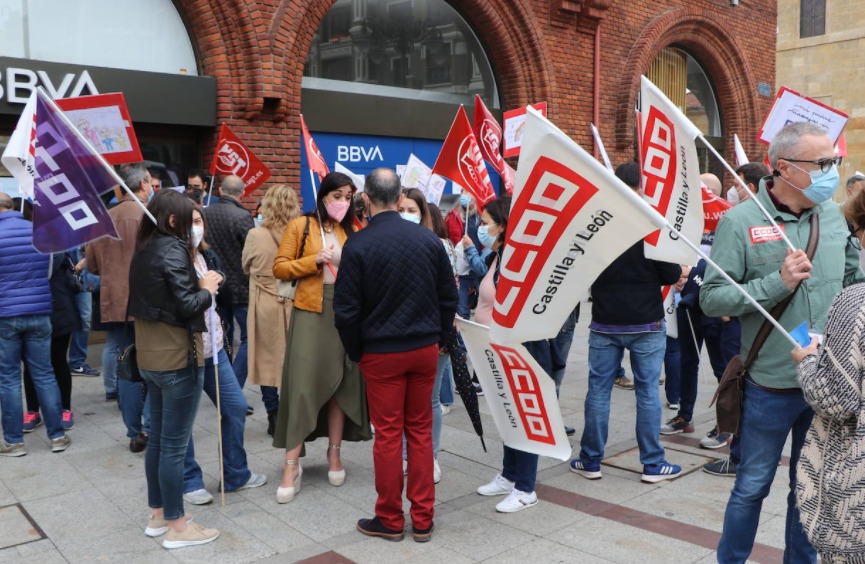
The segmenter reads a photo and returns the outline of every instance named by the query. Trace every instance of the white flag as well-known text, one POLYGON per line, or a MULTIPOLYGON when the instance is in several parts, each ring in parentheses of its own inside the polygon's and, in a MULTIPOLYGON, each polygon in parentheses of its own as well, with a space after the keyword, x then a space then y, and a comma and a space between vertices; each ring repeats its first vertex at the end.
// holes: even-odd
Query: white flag
POLYGON ((614 170, 608 155, 601 139, 597 128, 594 124, 590 124, 592 133, 595 141, 598 147, 599 154, 601 155, 603 162, 607 169, 613 172, 614 170))
POLYGON ((36 135, 35 128, 37 90, 34 89, 23 111, 2 155, 2 163, 19 183, 20 189, 28 198, 35 200, 34 191, 34 182, 36 177, 35 148, 36 135))
POLYGON ((546 373, 522 345, 504 346, 491 342, 488 328, 459 318, 457 323, 468 353, 482 387, 490 412, 504 444, 514 449, 567 461, 571 455, 571 447, 566 435, 553 379, 546 373))
POLYGON ((592 282, 624 251, 663 224, 663 218, 653 212, 637 194, 538 112, 529 107, 509 221, 506 245, 501 266, 490 333, 496 343, 518 343, 555 337, 569 314, 588 292, 592 282))
POLYGON ((672 286, 666 286, 661 288, 663 299, 663 305, 665 313, 666 329, 667 336, 674 338, 678 338, 679 334, 677 317, 675 299, 675 293, 672 286))
POLYGON ((738 135, 734 134, 734 148, 737 162, 737 166, 741 167, 751 161, 749 161, 742 145, 738 137, 738 135))
POLYGON ((342 173, 348 176, 352 179, 358 192, 362 192, 364 188, 365 179, 365 175, 359 175, 354 173, 346 167, 342 165, 338 162, 334 162, 334 171, 342 173))
POLYGON ((695 264, 698 256, 692 249, 676 240, 682 235, 698 246, 704 229, 699 166, 695 138, 702 133, 645 75, 641 79, 641 146, 642 184, 645 200, 672 224, 677 234, 662 229, 646 237, 645 256, 650 259, 682 264, 695 264))

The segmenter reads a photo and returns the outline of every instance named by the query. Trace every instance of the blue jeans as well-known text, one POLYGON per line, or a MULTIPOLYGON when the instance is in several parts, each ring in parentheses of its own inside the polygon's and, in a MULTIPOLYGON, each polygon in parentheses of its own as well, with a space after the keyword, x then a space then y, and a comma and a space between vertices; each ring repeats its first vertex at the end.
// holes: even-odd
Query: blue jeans
POLYGON ((792 429, 792 446, 789 473, 790 490, 787 499, 784 563, 816 563, 816 551, 810 544, 801 525, 795 498, 795 472, 805 437, 814 413, 799 391, 781 393, 760 388, 750 380, 746 380, 740 429, 741 459, 736 472, 735 483, 726 508, 723 531, 718 548, 718 561, 723 564, 745 562, 752 550, 757 530, 763 500, 769 493, 787 437, 792 429))
POLYGON ((184 515, 183 498, 184 484, 183 480, 184 458, 189 442, 203 387, 204 369, 188 366, 182 369, 166 371, 141 371, 151 398, 151 409, 152 427, 145 458, 145 469, 148 493, 148 504, 150 508, 163 508, 165 520, 180 519, 184 515))
POLYGON ((103 353, 103 380, 106 386, 106 391, 108 385, 106 375, 113 374, 114 388, 118 395, 118 403, 124 423, 127 429, 127 437, 132 438, 142 432, 149 433, 151 425, 149 403, 146 384, 126 381, 116 377, 117 358, 121 351, 135 342, 134 323, 129 323, 127 328, 108 330, 103 353))
POLYGON ((665 383, 665 394, 668 403, 679 403, 681 396, 681 364, 680 341, 678 338, 673 338, 667 335, 666 340, 666 347, 664 359, 665 383))
POLYGON ((680 308, 677 313, 680 338, 681 360, 680 409, 677 415, 691 422, 698 391, 700 352, 704 342, 709 355, 711 367, 715 376, 719 381, 727 364, 732 356, 726 359, 722 356, 721 339, 721 326, 704 328, 702 312, 698 310, 680 308))
POLYGON ((569 315, 559 333, 555 338, 550 340, 551 370, 550 374, 555 382, 557 397, 564 377, 569 353, 574 336, 575 327, 579 317, 579 303, 576 308, 569 315))
POLYGON ((640 461, 644 466, 663 462, 665 452, 659 441, 661 412, 658 383, 665 351, 666 335, 662 332, 651 332, 631 334, 607 334, 589 331, 589 386, 585 401, 585 425, 581 440, 580 459, 601 461, 608 436, 611 391, 618 371, 621 365, 624 350, 629 349, 635 388, 637 414, 635 431, 640 453, 640 461))
MULTIPOLYGON (((247 402, 238 383, 227 354, 221 349, 218 354, 218 369, 223 450, 223 465, 226 491, 234 491, 246 484, 251 477, 244 446, 244 436, 247 402)), ((204 488, 202 473, 201 469, 195 460, 193 439, 190 437, 184 463, 184 493, 204 488)), ((214 364, 212 358, 205 361, 203 390, 216 406, 216 390, 214 364)))
POLYGON ((455 402, 454 391, 454 384, 452 372, 452 365, 450 359, 450 355, 448 355, 448 359, 445 365, 440 387, 440 404, 451 406, 455 402))
POLYGON ((479 282, 477 277, 472 275, 466 276, 459 276, 458 301, 457 312, 459 316, 465 319, 470 319, 471 311, 468 305, 470 290, 473 288, 477 289, 479 282))
POLYGON ((91 323, 92 311, 92 293, 82 291, 75 295, 75 299, 81 322, 81 330, 73 332, 69 349, 68 358, 70 366, 77 369, 87 363, 87 359, 88 343, 91 323))
POLYGON ((248 345, 247 324, 248 304, 241 305, 235 304, 233 308, 234 316, 237 324, 240 330, 240 344, 235 352, 232 365, 233 371, 242 390, 245 385, 248 373, 248 345))
POLYGON ((266 412, 269 414, 278 412, 279 402, 279 395, 278 388, 274 386, 260 386, 260 389, 262 397, 262 401, 265 407, 266 412))
POLYGON ((0 319, 0 410, 2 414, 3 437, 6 442, 12 444, 23 444, 23 418, 21 362, 23 357, 28 367, 41 409, 48 437, 54 439, 61 437, 65 434, 62 424, 61 413, 62 408, 59 388, 55 378, 51 362, 51 324, 49 315, 31 315, 0 319))
POLYGON ((106 341, 103 349, 102 362, 102 373, 105 392, 106 394, 118 392, 117 379, 117 358, 121 351, 128 345, 134 342, 133 324, 129 323, 128 329, 118 323, 117 328, 108 329, 106 332, 106 341))

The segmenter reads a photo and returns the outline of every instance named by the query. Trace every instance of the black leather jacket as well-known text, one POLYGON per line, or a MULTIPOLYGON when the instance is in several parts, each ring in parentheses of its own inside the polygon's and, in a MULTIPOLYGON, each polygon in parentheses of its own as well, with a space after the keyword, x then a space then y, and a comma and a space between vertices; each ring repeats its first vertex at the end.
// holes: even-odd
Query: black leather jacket
POLYGON ((197 332, 207 331, 203 315, 212 303, 212 295, 206 290, 200 289, 192 260, 184 243, 178 238, 161 234, 157 234, 145 250, 136 252, 133 257, 130 269, 130 315, 135 318, 159 321, 175 326, 188 327, 197 332))

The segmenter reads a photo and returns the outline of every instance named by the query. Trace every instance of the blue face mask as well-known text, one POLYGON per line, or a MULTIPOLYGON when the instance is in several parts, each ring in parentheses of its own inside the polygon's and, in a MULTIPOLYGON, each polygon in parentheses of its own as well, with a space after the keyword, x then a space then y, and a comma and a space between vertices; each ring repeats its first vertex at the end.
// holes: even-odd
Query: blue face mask
POLYGON ((478 227, 477 235, 482 245, 486 248, 492 248, 497 240, 497 236, 491 235, 489 233, 489 226, 482 225, 478 227))
POLYGON ((467 209, 471 202, 471 197, 465 194, 461 194, 459 198, 460 204, 462 207, 467 209))
MULTIPOLYGON (((809 200, 817 204, 820 204, 830 199, 837 190, 839 183, 839 173, 836 165, 833 165, 829 171, 824 173, 819 169, 808 173, 811 179, 811 183, 807 188, 803 189, 796 186, 809 200)), ((801 171, 802 169, 794 165, 793 166, 801 171)))
POLYGON ((421 219, 420 216, 418 216, 414 214, 409 213, 401 212, 400 215, 403 219, 413 223, 416 224, 420 224, 421 219))

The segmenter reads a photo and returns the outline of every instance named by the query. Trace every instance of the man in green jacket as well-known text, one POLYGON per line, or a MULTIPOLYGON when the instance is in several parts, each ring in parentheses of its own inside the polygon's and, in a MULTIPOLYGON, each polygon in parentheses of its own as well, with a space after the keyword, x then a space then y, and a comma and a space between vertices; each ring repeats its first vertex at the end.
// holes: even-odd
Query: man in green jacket
MULTIPOLYGON (((787 125, 773 139, 768 152, 774 175, 763 179, 756 196, 798 250, 793 253, 753 200, 747 201, 729 211, 719 222, 711 258, 768 311, 790 294, 801 280, 801 286, 779 321, 789 332, 804 321, 812 331, 822 332, 832 300, 846 285, 864 281, 856 249, 848 244, 849 231, 837 205, 830 199, 838 187, 837 160, 832 141, 823 129, 807 122, 787 125), (819 219, 819 240, 814 259, 809 261, 804 251, 811 231, 810 220, 815 213, 819 219)), ((790 469, 791 493, 795 486, 795 468, 813 412, 804 399, 796 378, 796 367, 790 358, 790 343, 777 331, 772 332, 751 367, 746 382, 740 433, 742 457, 725 514, 723 531, 718 550, 719 563, 745 562, 753 547, 763 499, 768 495, 788 434, 793 433, 790 469)), ((701 309, 709 316, 739 316, 742 326, 741 353, 745 358, 765 318, 713 269, 708 268, 700 296, 701 309)), ((816 553, 806 539, 792 493, 788 498, 785 562, 816 562, 816 553)))

